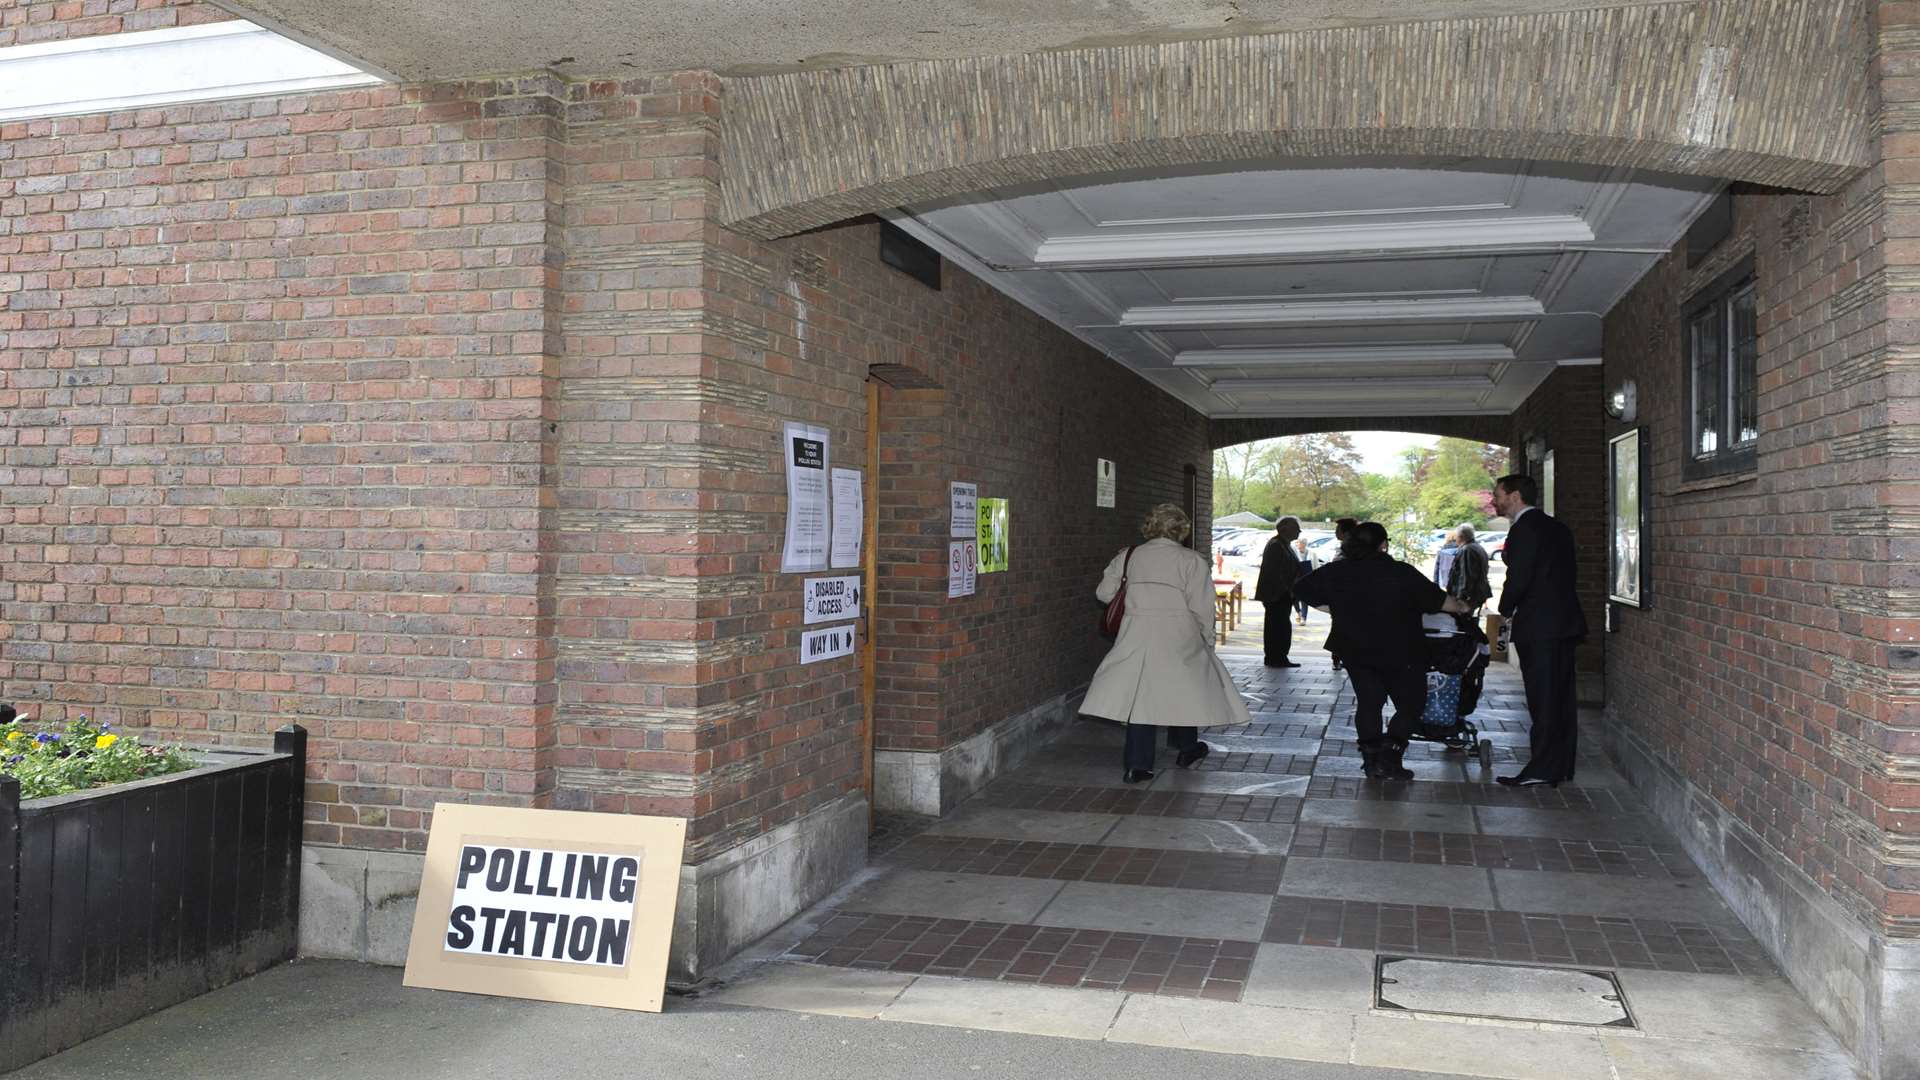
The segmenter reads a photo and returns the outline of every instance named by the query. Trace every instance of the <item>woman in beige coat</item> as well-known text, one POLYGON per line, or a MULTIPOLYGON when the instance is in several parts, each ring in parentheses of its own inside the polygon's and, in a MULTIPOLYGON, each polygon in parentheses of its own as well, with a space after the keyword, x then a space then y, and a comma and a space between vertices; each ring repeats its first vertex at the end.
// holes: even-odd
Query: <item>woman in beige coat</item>
POLYGON ((1215 599, 1207 557, 1182 546, 1192 527, 1187 515, 1173 504, 1160 504, 1150 511, 1141 529, 1146 542, 1113 557, 1095 594, 1105 603, 1120 589, 1124 566, 1127 587, 1123 621, 1116 641, 1096 672, 1081 712, 1127 724, 1122 779, 1132 784, 1152 779, 1157 730, 1166 727, 1168 745, 1178 750, 1177 764, 1186 768, 1207 755, 1209 747, 1199 740, 1197 728, 1250 724, 1250 715, 1228 672, 1213 652, 1215 599))

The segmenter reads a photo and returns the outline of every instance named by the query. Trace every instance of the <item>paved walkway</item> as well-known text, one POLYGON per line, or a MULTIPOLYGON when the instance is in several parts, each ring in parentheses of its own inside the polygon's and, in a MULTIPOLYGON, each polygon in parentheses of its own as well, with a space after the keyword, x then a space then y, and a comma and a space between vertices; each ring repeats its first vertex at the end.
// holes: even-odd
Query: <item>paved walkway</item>
POLYGON ((1473 1076, 1605 1080, 1738 1076, 1745 1080, 1842 1080, 1856 1075, 1850 1059, 1590 740, 1574 785, 1513 790, 1492 783, 1525 755, 1527 722, 1517 673, 1496 665, 1474 719, 1494 745, 1494 769, 1433 744, 1416 743, 1406 758, 1415 782, 1364 781, 1350 723, 1353 696, 1322 650, 1324 616, 1296 634, 1299 669, 1269 670, 1260 665, 1258 604, 1246 624, 1223 651, 1255 713, 1252 726, 1206 734, 1215 752, 1192 771, 1175 768, 1166 753, 1150 786, 1121 783, 1119 726, 1087 720, 942 821, 889 821, 870 877, 773 939, 716 998, 737 1004, 899 1021, 1473 1076))

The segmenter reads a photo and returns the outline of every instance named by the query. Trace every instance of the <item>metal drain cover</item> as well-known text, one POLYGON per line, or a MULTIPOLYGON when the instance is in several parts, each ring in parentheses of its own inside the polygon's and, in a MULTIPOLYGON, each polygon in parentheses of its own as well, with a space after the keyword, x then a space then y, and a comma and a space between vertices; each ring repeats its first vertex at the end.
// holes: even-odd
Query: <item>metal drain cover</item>
POLYGON ((1636 1028, 1623 991, 1612 972, 1530 966, 1489 962, 1381 956, 1376 961, 1375 1008, 1442 1017, 1598 1027, 1636 1028))

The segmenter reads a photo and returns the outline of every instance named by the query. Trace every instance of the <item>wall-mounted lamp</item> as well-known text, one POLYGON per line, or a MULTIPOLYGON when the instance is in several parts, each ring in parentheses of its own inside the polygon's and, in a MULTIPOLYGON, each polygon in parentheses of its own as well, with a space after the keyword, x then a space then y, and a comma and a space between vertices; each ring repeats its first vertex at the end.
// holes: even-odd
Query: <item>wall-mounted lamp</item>
POLYGON ((1630 423, 1635 420, 1637 413, 1637 386, 1634 380, 1629 379, 1608 393, 1605 404, 1605 410, 1610 417, 1630 423))
POLYGON ((1536 433, 1527 437, 1523 448, 1528 462, 1538 462, 1544 459, 1548 449, 1546 440, 1544 436, 1536 433))

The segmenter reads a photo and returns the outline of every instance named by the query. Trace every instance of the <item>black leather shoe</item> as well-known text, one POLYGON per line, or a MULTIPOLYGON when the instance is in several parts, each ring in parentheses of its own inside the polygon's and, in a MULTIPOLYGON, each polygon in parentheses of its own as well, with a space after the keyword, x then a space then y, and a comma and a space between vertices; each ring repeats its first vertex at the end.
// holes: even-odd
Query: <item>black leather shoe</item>
POLYGON ((1156 775, 1152 770, 1134 769, 1123 771, 1123 783, 1132 784, 1151 781, 1156 775))
POLYGON ((1415 772, 1404 767, 1402 759, 1405 749, 1405 745, 1393 745, 1380 754, 1380 770, 1384 779, 1410 780, 1415 778, 1415 772))
POLYGON ((1500 784, 1511 787, 1527 787, 1545 785, 1553 788, 1557 788, 1558 781, 1551 781, 1535 778, 1516 776, 1499 776, 1495 779, 1500 784))
POLYGON ((1206 743, 1200 742, 1179 752, 1176 758, 1176 764, 1182 768, 1188 768, 1208 756, 1210 748, 1206 743))

